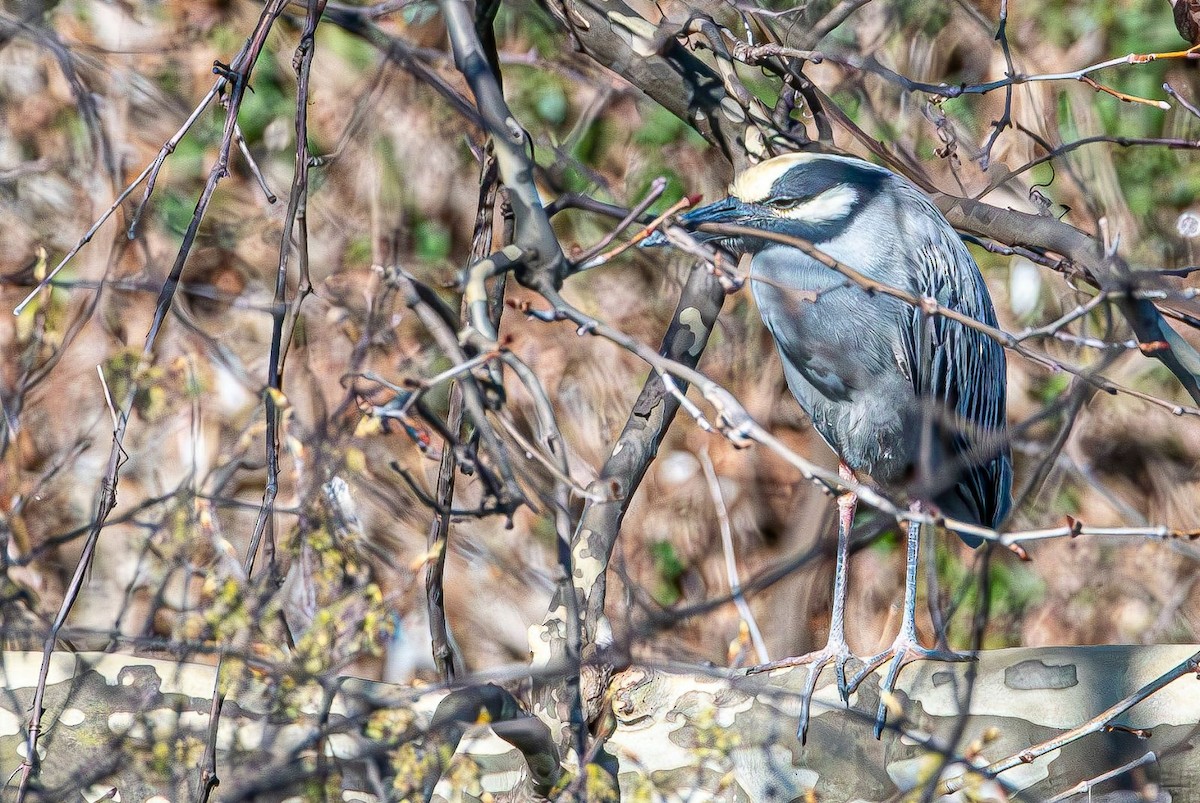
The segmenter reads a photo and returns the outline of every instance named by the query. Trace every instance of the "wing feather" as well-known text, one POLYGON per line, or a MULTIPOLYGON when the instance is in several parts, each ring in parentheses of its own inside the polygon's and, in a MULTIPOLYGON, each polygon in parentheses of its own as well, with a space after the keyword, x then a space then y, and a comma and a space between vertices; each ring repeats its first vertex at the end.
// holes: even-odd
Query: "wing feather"
MULTIPOLYGON (((1011 505, 1012 462, 1005 435, 1006 361, 1002 346, 986 334, 941 315, 928 315, 914 307, 901 333, 902 345, 917 396, 923 403, 931 426, 921 428, 939 448, 927 450, 922 454, 940 454, 942 465, 932 466, 934 499, 944 514, 998 527, 1011 505)), ((935 232, 916 254, 917 263, 910 272, 915 293, 936 299, 940 305, 995 327, 996 317, 983 277, 961 241, 951 230, 935 232)))

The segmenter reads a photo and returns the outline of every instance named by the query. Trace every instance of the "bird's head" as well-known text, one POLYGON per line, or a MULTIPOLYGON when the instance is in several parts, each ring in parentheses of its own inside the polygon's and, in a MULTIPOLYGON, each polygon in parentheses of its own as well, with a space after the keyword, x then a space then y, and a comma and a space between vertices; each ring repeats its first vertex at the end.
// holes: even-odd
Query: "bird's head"
MULTIPOLYGON (((726 198, 688 212, 679 219, 703 242, 710 242, 736 252, 754 252, 765 245, 766 241, 697 230, 705 223, 734 224, 797 236, 819 245, 838 237, 856 216, 881 190, 892 173, 855 157, 816 153, 794 153, 773 158, 753 166, 736 177, 726 198)), ((667 244, 666 237, 656 232, 642 244, 650 247, 667 244)))

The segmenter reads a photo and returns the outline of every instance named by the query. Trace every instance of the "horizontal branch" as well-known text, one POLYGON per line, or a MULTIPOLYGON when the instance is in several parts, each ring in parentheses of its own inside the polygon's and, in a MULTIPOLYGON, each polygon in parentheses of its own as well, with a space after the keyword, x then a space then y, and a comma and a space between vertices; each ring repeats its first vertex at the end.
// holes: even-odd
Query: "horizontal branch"
MULTIPOLYGON (((971 668, 978 677, 959 751, 948 751, 969 666, 924 661, 902 671, 890 726, 879 742, 871 734, 878 689, 876 674, 843 706, 828 671, 816 692, 807 747, 801 748, 795 736, 804 668, 745 678, 719 670, 631 667, 613 677, 598 762, 612 769, 622 799, 685 799, 719 787, 736 799, 880 800, 920 789, 935 758, 950 754, 939 792, 964 785, 999 799, 1002 786, 1010 799, 1046 800, 1140 761, 1153 763, 1154 777, 1163 789, 1200 789, 1199 746, 1200 696, 1195 689, 1195 645, 1156 646, 1029 648, 983 651, 971 668), (1139 692, 1148 692, 1136 705, 1113 712, 1139 692)), ((314 781, 332 784, 348 799, 379 800, 409 788, 461 793, 464 783, 480 784, 497 796, 530 800, 560 777, 559 758, 543 723, 525 713, 511 695, 482 679, 458 690, 410 688, 349 678, 286 678, 260 664, 223 676, 228 692, 216 757, 223 799, 242 799, 255 788, 295 795, 314 781), (294 714, 284 726, 287 738, 262 739, 263 727, 277 728, 282 694, 294 714), (336 780, 322 762, 308 760, 314 752, 336 757, 336 780), (337 690, 326 705, 324 689, 337 690)), ((83 786, 141 791, 141 795, 180 799, 173 774, 150 771, 161 755, 173 755, 207 733, 215 667, 103 653, 55 653, 46 695, 48 731, 43 762, 47 799, 72 799, 83 786)), ((6 690, 0 710, 15 723, 24 721, 37 679, 40 654, 9 651, 1 656, 6 690)), ((10 772, 18 763, 19 732, 0 736, 1 771, 10 772)))

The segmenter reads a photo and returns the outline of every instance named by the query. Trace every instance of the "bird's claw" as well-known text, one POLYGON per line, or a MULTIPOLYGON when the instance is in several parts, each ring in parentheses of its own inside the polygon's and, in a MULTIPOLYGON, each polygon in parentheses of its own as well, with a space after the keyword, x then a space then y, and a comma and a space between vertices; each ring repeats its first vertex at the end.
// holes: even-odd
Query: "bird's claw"
POLYGON ((930 660, 946 662, 960 662, 974 660, 975 656, 969 653, 961 653, 948 650, 929 649, 921 646, 913 634, 906 634, 902 631, 891 646, 874 656, 864 659, 864 666, 849 683, 848 692, 853 694, 865 679, 890 660, 890 665, 886 675, 880 686, 880 698, 874 728, 874 738, 879 739, 886 724, 888 699, 894 692, 896 681, 900 671, 906 664, 923 660, 930 660))
POLYGON ((747 670, 748 675, 798 666, 807 666, 807 674, 801 700, 801 706, 797 736, 803 746, 805 744, 810 715, 811 704, 817 682, 825 667, 834 662, 837 689, 844 704, 848 702, 852 687, 846 681, 846 664, 852 659, 858 660, 844 642, 838 643, 832 640, 819 650, 802 656, 787 658, 753 667, 747 670))

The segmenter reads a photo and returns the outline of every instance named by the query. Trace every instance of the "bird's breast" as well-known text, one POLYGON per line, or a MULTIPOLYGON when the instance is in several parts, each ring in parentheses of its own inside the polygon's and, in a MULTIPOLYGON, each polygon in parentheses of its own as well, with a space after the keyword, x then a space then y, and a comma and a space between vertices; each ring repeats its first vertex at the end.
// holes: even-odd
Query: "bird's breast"
POLYGON ((896 373, 896 351, 903 314, 896 299, 880 294, 871 294, 836 272, 796 249, 783 247, 765 249, 751 260, 751 286, 764 321, 774 336, 784 361, 805 373, 818 385, 828 384, 822 377, 837 378, 836 384, 851 388, 870 388, 879 376, 896 373))
POLYGON ((795 249, 768 249, 755 256, 751 264, 752 289, 764 320, 777 345, 789 388, 825 440, 849 465, 886 483, 900 477, 906 461, 904 448, 906 423, 916 407, 911 383, 897 365, 898 322, 902 319, 894 297, 868 293, 836 272, 795 249))

